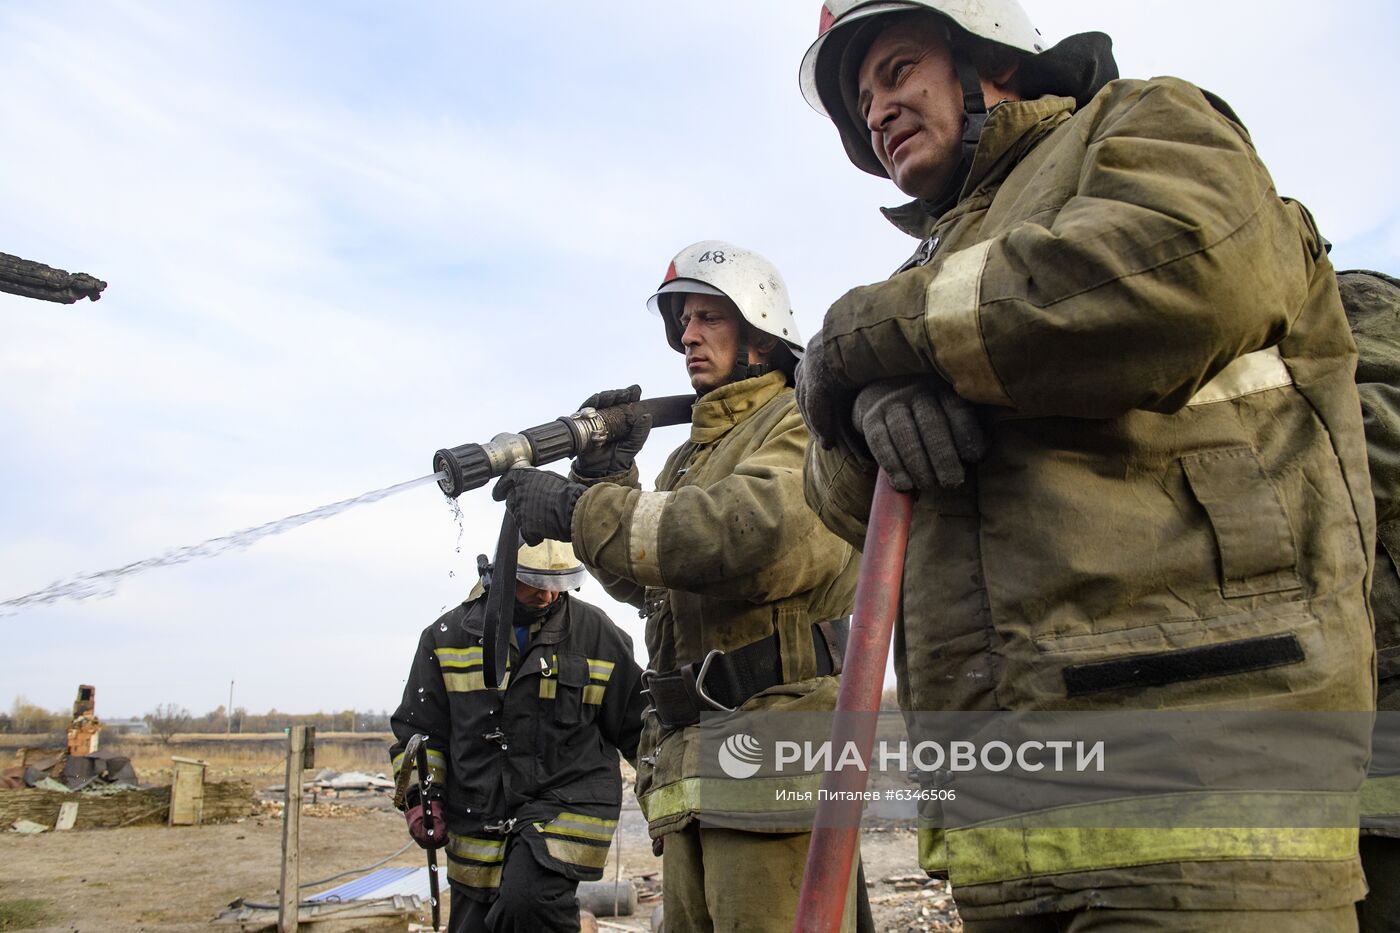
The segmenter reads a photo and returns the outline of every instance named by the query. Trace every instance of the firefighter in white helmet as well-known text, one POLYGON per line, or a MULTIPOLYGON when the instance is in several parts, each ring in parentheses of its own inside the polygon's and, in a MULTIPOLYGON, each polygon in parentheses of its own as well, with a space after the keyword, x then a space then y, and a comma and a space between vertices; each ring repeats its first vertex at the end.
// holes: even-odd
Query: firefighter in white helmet
MULTIPOLYGON (((1146 734, 1181 710, 1263 711, 1231 751, 1108 744, 1112 786, 1097 785, 1093 805, 1059 806, 1046 775, 1018 774, 1015 794, 992 800, 987 775, 958 775, 957 803, 922 812, 920 863, 949 877, 968 932, 1120 930, 1326 931, 1356 929, 1352 904, 1364 893, 1353 820, 1368 747, 1374 652, 1366 600, 1374 535, 1352 345, 1323 238, 1304 207, 1279 197, 1240 120, 1222 100, 1178 79, 1117 80, 1107 37, 1090 33, 1048 46, 1013 0, 828 0, 799 76, 805 98, 835 124, 850 160, 915 200, 886 214, 920 246, 889 280, 850 291, 830 308, 799 369, 797 399, 814 435, 805 471, 808 501, 829 528, 861 547, 879 464, 896 488, 915 493, 894 649, 900 702, 918 741, 922 711, 1111 711, 1146 734), (965 800, 1001 805, 959 811, 965 800)), ((947 775, 927 774, 935 790, 948 788, 947 775)))
POLYGON ((620 754, 634 763, 644 699, 630 640, 603 612, 570 594, 584 582, 586 572, 567 542, 547 540, 518 549, 514 594, 513 636, 507 676, 499 689, 488 687, 483 678, 482 640, 487 601, 480 581, 466 600, 423 630, 400 705, 390 720, 396 740, 390 751, 395 773, 416 765, 401 754, 413 734, 426 734, 432 783, 447 792, 442 800, 425 804, 421 794, 409 796, 405 813, 411 837, 425 848, 445 847, 451 902, 448 933, 526 933, 578 931, 580 918, 575 892, 579 881, 600 879, 621 806, 620 754))
MULTIPOLYGON (((525 537, 548 535, 569 538, 586 566, 614 597, 638 607, 646 617, 649 709, 641 742, 636 791, 664 865, 665 928, 674 933, 704 930, 791 931, 809 836, 812 805, 777 804, 782 790, 790 800, 815 800, 818 775, 765 775, 756 805, 756 783, 719 777, 701 761, 700 716, 725 711, 821 712, 833 709, 858 563, 851 547, 825 529, 803 501, 802 462, 809 435, 795 406, 791 374, 804 349, 785 283, 775 267, 757 253, 723 241, 702 241, 677 253, 648 304, 661 317, 668 344, 684 355, 687 374, 697 394, 689 439, 668 457, 652 491, 642 491, 634 458, 651 425, 643 417, 612 447, 576 459, 569 479, 544 471, 514 470, 497 484, 525 537)), ((594 395, 583 404, 598 408, 637 400, 640 390, 635 387, 594 395)), ((848 902, 847 929, 854 923, 857 897, 848 902)))

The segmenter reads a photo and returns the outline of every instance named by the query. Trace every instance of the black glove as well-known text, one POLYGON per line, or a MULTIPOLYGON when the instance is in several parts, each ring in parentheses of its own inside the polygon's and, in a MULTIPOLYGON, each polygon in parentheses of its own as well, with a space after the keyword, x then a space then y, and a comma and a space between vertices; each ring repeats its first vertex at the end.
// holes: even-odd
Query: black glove
MULTIPOLYGON (((573 470, 577 476, 595 479, 629 471, 652 426, 652 415, 629 412, 625 420, 625 430, 603 447, 580 454, 574 459, 573 470)), ((605 409, 619 405, 629 405, 640 400, 641 386, 634 385, 626 389, 603 391, 590 396, 579 408, 605 409)))
POLYGON ((492 493, 494 500, 506 502, 506 506, 513 515, 521 536, 528 545, 536 545, 545 539, 570 541, 572 516, 578 499, 586 490, 585 486, 571 481, 556 473, 525 467, 508 470, 496 484, 492 493))
POLYGON ((892 487, 901 492, 932 489, 936 484, 948 488, 959 486, 965 481, 964 464, 980 462, 986 451, 986 439, 974 408, 938 376, 928 376, 883 380, 866 386, 856 398, 853 415, 857 427, 876 462, 886 471, 892 487))
POLYGON ((795 392, 797 405, 813 437, 826 449, 834 448, 837 442, 849 436, 852 408, 856 395, 854 387, 837 377, 826 362, 823 344, 823 334, 819 331, 809 342, 795 375, 795 392))

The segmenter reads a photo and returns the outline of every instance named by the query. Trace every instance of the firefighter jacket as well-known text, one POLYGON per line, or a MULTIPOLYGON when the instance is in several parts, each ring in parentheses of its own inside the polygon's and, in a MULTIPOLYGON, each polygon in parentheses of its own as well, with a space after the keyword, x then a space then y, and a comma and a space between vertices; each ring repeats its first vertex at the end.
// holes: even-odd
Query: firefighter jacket
MULTIPOLYGON (((1375 618, 1378 661, 1378 715, 1371 774, 1362 790, 1362 825, 1364 833, 1400 837, 1400 573, 1396 572, 1400 562, 1400 282, 1377 274, 1358 271, 1339 274, 1341 292, 1358 350, 1357 382, 1361 400, 1377 519, 1376 566, 1370 600, 1375 618)), ((1378 887, 1378 879, 1371 878, 1372 889, 1378 887)))
MULTIPOLYGON (((1112 81, 1079 111, 1068 97, 1002 103, 991 111, 958 203, 937 219, 913 205, 886 213, 923 243, 910 268, 835 305, 823 328, 826 356, 836 374, 857 385, 903 374, 937 372, 981 409, 990 450, 962 487, 923 493, 914 504, 895 645, 900 704, 907 710, 1123 710, 1366 711, 1374 704, 1373 633, 1366 602, 1375 530, 1351 339, 1323 239, 1303 206, 1279 197, 1245 130, 1224 103, 1180 79, 1112 81)), ((1096 906, 1297 909, 1342 907, 1363 895, 1354 833, 1336 825, 1295 827, 1095 829, 1012 821, 994 826, 921 830, 921 863, 949 873, 965 916, 984 917, 1096 906)), ((811 446, 806 466, 807 500, 830 528, 860 547, 869 515, 875 468, 850 449, 811 446)), ((1305 761, 1326 772, 1317 793, 1294 803, 1310 809, 1356 799, 1368 752, 1369 726, 1360 714, 1307 738, 1305 761)), ((1263 729, 1229 762, 1234 777, 1261 785, 1295 764, 1299 736, 1263 729)), ((1232 797, 1227 811, 1286 806, 1266 793, 1232 797)), ((1203 789, 1174 802, 1204 808, 1222 802, 1203 789)), ((1161 762, 1126 762, 1150 776, 1161 762)))
POLYGON ((522 654, 512 643, 509 672, 501 689, 484 686, 481 649, 486 597, 467 600, 423 630, 400 705, 390 720, 396 741, 390 750, 395 773, 416 763, 402 760, 403 747, 414 733, 426 733, 432 780, 446 790, 444 810, 448 829, 447 872, 449 879, 486 897, 499 886, 508 835, 521 833, 540 863, 576 880, 599 880, 622 803, 618 752, 630 760, 635 757, 643 706, 638 669, 629 638, 600 610, 566 593, 556 601, 522 654))
MULTIPOLYGON (((729 651, 777 634, 784 682, 752 698, 740 708, 816 712, 834 709, 837 677, 816 677, 812 624, 844 617, 851 611, 858 562, 851 547, 824 528, 803 501, 802 463, 809 436, 784 373, 775 372, 725 385, 704 395, 694 404, 690 438, 669 456, 652 492, 640 490, 635 464, 628 474, 596 480, 578 500, 571 527, 574 551, 613 597, 642 609, 651 668, 665 672, 702 659, 713 649, 729 651)), ((794 831, 810 825, 810 805, 785 812, 757 824, 743 816, 771 809, 777 787, 701 777, 698 770, 696 726, 665 732, 653 714, 649 715, 643 733, 636 791, 654 837, 679 828, 698 817, 714 826, 734 818, 755 830, 794 831)), ((816 775, 789 779, 795 790, 816 791, 816 775)))

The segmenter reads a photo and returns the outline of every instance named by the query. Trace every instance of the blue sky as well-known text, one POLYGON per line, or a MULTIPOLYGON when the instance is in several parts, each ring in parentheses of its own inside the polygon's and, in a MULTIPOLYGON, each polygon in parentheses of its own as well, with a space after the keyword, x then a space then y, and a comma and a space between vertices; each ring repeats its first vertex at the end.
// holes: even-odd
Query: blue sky
MULTIPOLYGON (((807 334, 842 291, 883 277, 911 247, 874 209, 902 200, 892 186, 849 166, 830 127, 798 95, 796 65, 817 27, 814 1, 498 5, 494 4, 12 2, 0 7, 0 203, 6 220, 0 250, 108 279, 103 300, 68 307, 0 297, 0 599, 424 474, 435 449, 550 420, 598 389, 636 382, 657 396, 686 390, 685 372, 643 304, 675 251, 695 239, 725 238, 765 253, 783 269, 807 334)), ((491 547, 500 513, 485 490, 466 496, 463 546, 443 499, 428 486, 211 561, 149 572, 105 599, 63 604, 0 620, 0 706, 20 694, 49 707, 66 707, 78 682, 95 683, 104 715, 138 714, 168 701, 202 712, 223 702, 234 678, 236 704, 254 709, 393 708, 418 631, 466 591, 475 554, 491 547)), ((1027 10, 1050 39, 1096 27, 1113 35, 1124 75, 1178 74, 1222 94, 1245 119, 1282 192, 1312 207, 1341 267, 1400 268, 1400 188, 1389 47, 1400 21, 1393 3, 1091 2, 1029 2, 1027 10)), ((640 460, 650 477, 683 431, 657 431, 640 460)), ((641 641, 637 617, 590 584, 584 591, 641 641)))

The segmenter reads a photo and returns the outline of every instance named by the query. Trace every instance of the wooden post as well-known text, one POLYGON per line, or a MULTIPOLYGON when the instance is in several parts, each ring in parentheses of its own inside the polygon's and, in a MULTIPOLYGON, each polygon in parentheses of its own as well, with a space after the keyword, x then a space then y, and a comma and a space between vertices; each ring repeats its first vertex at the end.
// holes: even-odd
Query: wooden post
POLYGON ((282 851, 282 860, 278 933, 295 933, 298 929, 299 905, 299 821, 303 797, 302 773, 304 768, 312 766, 311 756, 314 748, 314 727, 292 726, 288 732, 289 739, 286 772, 282 851))

